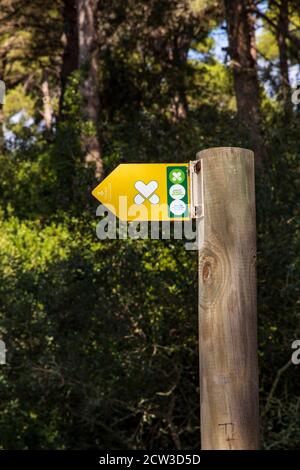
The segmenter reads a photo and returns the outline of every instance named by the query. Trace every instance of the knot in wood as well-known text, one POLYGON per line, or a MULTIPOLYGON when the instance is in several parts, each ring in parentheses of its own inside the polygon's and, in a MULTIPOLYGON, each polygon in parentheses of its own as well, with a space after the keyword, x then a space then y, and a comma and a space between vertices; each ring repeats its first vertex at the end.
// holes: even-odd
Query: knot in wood
POLYGON ((211 273, 211 269, 212 269, 210 261, 206 260, 203 266, 202 272, 202 276, 203 282, 206 282, 210 277, 211 273))

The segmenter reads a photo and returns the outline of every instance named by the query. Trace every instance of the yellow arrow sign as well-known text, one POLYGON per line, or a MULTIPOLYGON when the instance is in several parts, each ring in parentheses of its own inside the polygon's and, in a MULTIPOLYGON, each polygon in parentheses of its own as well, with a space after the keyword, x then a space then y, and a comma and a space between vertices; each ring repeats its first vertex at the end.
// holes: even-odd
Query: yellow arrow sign
POLYGON ((190 201, 189 190, 188 164, 121 164, 92 191, 92 195, 123 221, 161 221, 190 220, 189 205, 190 201))

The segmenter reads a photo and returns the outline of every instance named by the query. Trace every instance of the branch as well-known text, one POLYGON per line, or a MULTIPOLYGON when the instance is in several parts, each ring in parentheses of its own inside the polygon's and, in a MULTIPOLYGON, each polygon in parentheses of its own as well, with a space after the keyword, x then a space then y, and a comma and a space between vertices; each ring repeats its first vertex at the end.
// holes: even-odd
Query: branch
MULTIPOLYGON (((262 12, 257 8, 256 7, 255 11, 257 15, 263 19, 270 25, 274 32, 278 31, 277 30, 277 26, 275 22, 270 19, 267 15, 262 12)), ((300 48, 300 39, 296 36, 295 36, 290 32, 288 32, 286 36, 295 46, 295 47, 300 48)))
POLYGON ((271 402, 278 384, 281 376, 291 365, 292 363, 290 359, 285 365, 278 370, 274 381, 272 386, 268 397, 266 403, 265 407, 262 414, 263 416, 269 411, 271 404, 271 402))

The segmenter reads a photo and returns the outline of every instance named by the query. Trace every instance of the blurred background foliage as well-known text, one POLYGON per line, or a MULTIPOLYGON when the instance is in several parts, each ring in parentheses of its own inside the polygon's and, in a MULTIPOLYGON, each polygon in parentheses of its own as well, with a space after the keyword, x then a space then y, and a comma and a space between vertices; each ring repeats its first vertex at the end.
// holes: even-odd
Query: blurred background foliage
MULTIPOLYGON (((98 240, 95 233, 97 204, 90 195, 91 188, 117 165, 126 162, 188 162, 201 149, 216 146, 236 146, 254 148, 262 142, 254 139, 237 92, 225 27, 235 20, 221 1, 124 0, 78 2, 71 0, 39 1, 3 0, 0 31, 0 72, 7 85, 6 102, 1 111, 0 200, 0 336, 7 344, 7 365, 0 365, 0 449, 104 449, 199 448, 199 387, 197 331, 197 252, 186 251, 182 240, 98 240), (79 11, 91 7, 93 22, 82 31, 94 44, 92 51, 78 47, 79 11), (97 161, 89 158, 90 148, 96 149, 97 161)), ((290 364, 292 341, 300 337, 300 237, 299 108, 291 103, 292 83, 286 83, 278 33, 283 31, 290 79, 296 81, 299 59, 299 11, 297 2, 233 1, 248 9, 256 26, 257 55, 255 64, 258 79, 260 128, 255 130, 263 135, 263 168, 257 167, 258 309, 262 446, 267 449, 297 449, 300 445, 300 386, 299 367, 290 364), (288 31, 279 21, 288 3, 288 31)))

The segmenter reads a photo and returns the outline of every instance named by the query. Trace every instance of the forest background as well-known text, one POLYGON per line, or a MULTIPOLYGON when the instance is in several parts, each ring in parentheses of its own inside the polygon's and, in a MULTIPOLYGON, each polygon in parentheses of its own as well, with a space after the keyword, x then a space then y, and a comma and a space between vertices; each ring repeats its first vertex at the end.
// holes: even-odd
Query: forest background
POLYGON ((97 205, 89 191, 121 162, 189 162, 202 149, 218 146, 238 146, 255 150, 258 258, 258 318, 262 446, 266 449, 300 449, 300 368, 290 363, 292 342, 300 337, 299 281, 300 275, 300 179, 299 156, 300 109, 297 88, 300 52, 300 0, 50 0, 0 0, 0 79, 6 83, 6 99, 0 113, 0 334, 7 347, 6 364, 0 365, 0 449, 154 449, 188 449, 200 447, 197 296, 197 252, 186 251, 181 240, 98 240, 95 233, 97 205))

